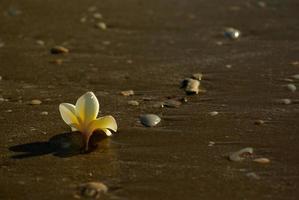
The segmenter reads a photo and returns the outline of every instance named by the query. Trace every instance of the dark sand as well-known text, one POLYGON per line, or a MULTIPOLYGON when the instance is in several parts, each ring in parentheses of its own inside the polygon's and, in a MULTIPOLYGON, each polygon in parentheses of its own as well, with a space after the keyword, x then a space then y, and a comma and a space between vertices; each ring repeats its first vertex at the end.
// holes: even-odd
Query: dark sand
POLYGON ((299 73, 299 65, 289 64, 299 60, 299 0, 269 0, 266 7, 260 7, 255 0, 240 1, 214 0, 105 0, 74 0, 68 1, 52 0, 2 1, 0 7, 0 38, 4 45, 0 50, 0 84, 1 96, 9 101, 0 102, 0 199, 73 199, 78 185, 90 181, 101 181, 109 187, 108 199, 148 200, 215 199, 298 199, 299 170, 299 104, 284 105, 274 102, 281 98, 299 99, 299 93, 286 90, 283 86, 288 83, 281 80, 299 73), (48 145, 50 138, 60 137, 69 130, 60 117, 57 106, 63 102, 74 103, 79 96, 90 90, 94 91, 101 103, 101 115, 112 114, 119 124, 119 131, 114 137, 103 141, 99 148, 88 154, 65 154, 48 145), (204 74, 203 85, 208 93, 189 97, 189 102, 178 108, 153 108, 154 101, 142 101, 146 96, 158 101, 168 96, 184 96, 184 92, 179 87, 180 80, 198 71, 204 74), (271 164, 260 164, 249 161, 239 163, 228 161, 226 154, 250 146, 254 148, 256 157, 266 157, 271 160, 271 164), (138 124, 138 116, 145 113, 154 113, 161 116, 162 122, 155 128, 145 128, 138 124), (243 33, 239 41, 232 41, 222 36, 223 28, 229 26, 239 28, 243 33), (95 20, 91 15, 99 11, 108 27, 105 31, 95 28, 95 20), (56 45, 62 45, 71 50, 68 55, 51 55, 49 49, 56 45), (137 94, 132 97, 122 97, 118 92, 132 88, 137 94), (41 105, 33 106, 27 104, 32 98, 44 101, 41 105), (138 107, 127 105, 127 100, 138 100, 142 104, 138 107), (257 118, 269 122, 260 126, 253 124, 257 118), (261 179, 249 178, 246 173, 255 172, 261 179), (57 59, 65 60, 60 66, 49 62, 57 59), (219 111, 219 116, 209 116, 210 111, 219 111), (89 6, 96 6, 98 11, 88 12, 89 6), (209 148, 209 141, 222 142, 209 148), (36 40, 44 40, 44 46, 36 44, 36 40), (85 23, 80 22, 81 17, 88 17, 85 23), (46 116, 39 114, 43 111, 50 113, 46 116))

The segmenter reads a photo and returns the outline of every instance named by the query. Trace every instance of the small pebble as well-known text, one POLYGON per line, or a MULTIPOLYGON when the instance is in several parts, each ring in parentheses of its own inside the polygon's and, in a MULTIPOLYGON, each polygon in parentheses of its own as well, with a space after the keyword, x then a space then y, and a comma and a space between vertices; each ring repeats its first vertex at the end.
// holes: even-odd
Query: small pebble
POLYGON ((33 100, 31 100, 29 104, 32 105, 39 105, 43 102, 41 100, 35 99, 33 100))
POLYGON ((228 65, 230 64, 224 66, 229 69, 232 68, 232 65, 228 65))
POLYGON ((229 160, 237 162, 243 161, 247 156, 253 154, 253 148, 249 147, 245 148, 244 148, 236 152, 230 154, 229 156, 229 160))
POLYGON ((10 113, 13 111, 10 109, 7 110, 5 110, 5 112, 10 113))
POLYGON ((97 28, 104 30, 105 30, 107 29, 107 25, 103 22, 98 22, 100 23, 96 23, 95 27, 96 25, 96 29, 97 28))
POLYGON ((49 62, 53 64, 59 65, 63 64, 63 59, 56 59, 49 62))
POLYGON ((270 159, 266 158, 257 158, 252 161, 262 164, 266 164, 270 163, 270 159))
POLYGON ((130 96, 134 95, 134 91, 132 90, 128 90, 124 91, 121 91, 121 94, 124 96, 130 96))
POLYGON ((102 41, 102 44, 107 46, 111 44, 111 41, 102 41))
POLYGON ((288 105, 292 103, 292 100, 290 99, 284 98, 286 99, 281 99, 277 100, 278 103, 288 105))
POLYGON ((99 199, 102 195, 107 193, 108 191, 108 187, 104 184, 100 182, 90 182, 83 184, 79 186, 81 196, 88 198, 99 199))
POLYGON ((0 102, 4 102, 6 100, 2 97, 0 97, 0 102))
POLYGON ((181 106, 182 102, 177 100, 170 99, 163 102, 163 107, 174 108, 179 108, 177 107, 181 106))
POLYGON ((51 48, 50 52, 53 54, 62 54, 69 53, 69 49, 66 48, 62 46, 56 46, 52 48, 51 48))
POLYGON ((39 114, 43 115, 48 115, 48 112, 46 111, 44 111, 39 114))
POLYGON ((130 100, 129 102, 128 100, 128 104, 134 106, 138 106, 139 104, 139 102, 134 100, 130 100))
POLYGON ((211 147, 215 145, 216 143, 212 141, 209 141, 209 142, 208 146, 211 147))
POLYGON ((294 79, 295 79, 299 80, 299 74, 296 74, 291 77, 294 79))
POLYGON ((250 173, 246 173, 246 176, 253 179, 260 180, 260 175, 259 177, 256 173, 252 172, 248 172, 250 173))
POLYGON ((2 80, 2 76, 0 76, 0 82, 2 80))
POLYGON ((257 125, 261 125, 265 124, 265 121, 263 120, 255 120, 254 124, 257 125))
POLYGON ((101 13, 94 13, 93 16, 95 19, 102 19, 103 17, 101 13))
POLYGON ((39 46, 44 46, 45 44, 45 42, 41 40, 36 40, 36 44, 41 45, 39 46))
POLYGON ((5 46, 5 43, 0 41, 0 48, 1 48, 5 46))
POLYGON ((185 89, 185 92, 188 94, 197 94, 199 93, 199 89, 200 83, 198 80, 190 79, 189 80, 185 89))
POLYGON ((296 87, 294 84, 287 84, 287 86, 286 86, 289 91, 294 92, 295 92, 297 88, 296 87))
POLYGON ((215 116, 219 114, 217 111, 213 111, 208 114, 211 116, 215 116))
POLYGON ((299 65, 299 61, 295 61, 291 63, 291 64, 295 66, 299 65))
POLYGON ((147 127, 151 127, 156 126, 159 122, 160 124, 161 119, 160 117, 154 114, 144 114, 146 115, 142 115, 140 118, 140 121, 143 125, 147 127))
POLYGON ((263 1, 260 1, 257 3, 259 7, 264 8, 268 5, 263 1))
POLYGON ((231 39, 238 39, 240 37, 241 33, 240 31, 234 28, 226 28, 224 34, 225 36, 231 39))
POLYGON ((196 73, 192 75, 192 78, 200 81, 202 80, 203 74, 201 73, 196 73))

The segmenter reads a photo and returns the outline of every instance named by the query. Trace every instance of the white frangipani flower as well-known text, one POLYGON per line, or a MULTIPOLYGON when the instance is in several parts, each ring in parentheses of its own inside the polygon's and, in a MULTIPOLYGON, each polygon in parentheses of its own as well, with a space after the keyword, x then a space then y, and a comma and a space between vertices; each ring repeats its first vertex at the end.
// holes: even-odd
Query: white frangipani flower
POLYGON ((82 133, 84 141, 85 146, 85 150, 88 150, 88 144, 90 137, 95 130, 102 130, 107 136, 111 136, 113 134, 109 131, 111 130, 115 132, 117 131, 117 124, 115 120, 112 116, 106 116, 97 118, 99 110, 99 103, 96 97, 93 92, 87 92, 78 99, 75 105, 67 103, 61 103, 59 106, 59 110, 62 118, 65 122, 67 124, 71 127, 72 131, 78 131, 82 133))

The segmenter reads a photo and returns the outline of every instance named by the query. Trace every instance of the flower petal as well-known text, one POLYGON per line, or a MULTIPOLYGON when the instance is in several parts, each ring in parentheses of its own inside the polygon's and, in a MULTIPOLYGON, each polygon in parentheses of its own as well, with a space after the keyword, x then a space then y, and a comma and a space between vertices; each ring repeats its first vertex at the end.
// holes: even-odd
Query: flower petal
POLYGON ((87 92, 78 99, 76 103, 76 115, 81 119, 84 124, 87 124, 93 120, 96 119, 97 116, 99 111, 99 104, 97 99, 93 92, 87 92))
POLYGON ((72 127, 78 126, 79 122, 75 113, 75 106, 71 104, 67 103, 63 103, 59 105, 59 110, 62 118, 65 122, 67 124, 72 127))
POLYGON ((115 120, 112 116, 105 116, 94 120, 90 123, 88 128, 91 133, 95 130, 98 129, 103 130, 107 135, 110 133, 105 132, 105 129, 109 129, 114 131, 115 133, 117 130, 117 124, 115 120))
POLYGON ((106 134, 107 136, 111 136, 112 134, 110 130, 106 129, 102 129, 106 134))

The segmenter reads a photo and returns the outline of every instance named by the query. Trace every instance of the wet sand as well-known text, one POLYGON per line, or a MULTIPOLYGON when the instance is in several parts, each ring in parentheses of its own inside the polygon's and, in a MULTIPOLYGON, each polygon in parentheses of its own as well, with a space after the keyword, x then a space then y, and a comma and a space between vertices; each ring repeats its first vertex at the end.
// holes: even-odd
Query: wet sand
POLYGON ((101 181, 110 189, 105 199, 155 200, 164 199, 297 199, 299 180, 299 149, 298 122, 299 104, 283 105, 275 101, 282 98, 299 99, 299 92, 289 92, 284 86, 290 82, 282 80, 299 73, 299 65, 293 62, 299 61, 299 3, 295 0, 277 1, 265 1, 266 7, 254 1, 198 0, 181 1, 177 0, 154 1, 122 0, 98 1, 87 0, 63 1, 54 0, 34 1, 12 1, 2 0, 0 10, 0 40, 4 45, 0 50, 0 95, 8 101, 0 101, 0 199, 75 199, 78 185, 91 181, 101 181), (111 114, 116 118, 120 130, 111 138, 103 140, 97 149, 87 154, 72 153, 64 154, 50 145, 49 140, 64 136, 69 130, 60 117, 57 106, 63 102, 75 103, 76 99, 87 91, 94 91, 101 103, 101 115, 111 114), (204 76, 201 83, 207 92, 203 94, 188 96, 188 102, 177 108, 154 108, 153 104, 170 96, 182 97, 186 95, 180 87, 180 80, 200 71, 204 76), (245 147, 254 147, 255 156, 270 158, 271 164, 261 164, 250 161, 232 162, 227 159, 227 155, 245 147), (139 124, 138 116, 147 113, 155 113, 163 119, 157 127, 146 128, 139 124), (240 39, 236 41, 223 37, 224 27, 234 27, 242 32, 240 39), (61 45, 69 49, 70 53, 63 55, 52 55, 49 50, 56 45, 61 45), (130 97, 121 96, 119 91, 133 89, 136 94, 130 97), (108 28, 104 30, 95 27, 96 22, 105 22, 108 28), (32 106, 27 103, 33 99, 39 99, 43 104, 32 106), (127 104, 127 100, 137 100, 141 105, 134 107, 127 104), (103 15, 103 20, 94 19, 93 14, 98 12, 103 15), (254 120, 265 120, 266 124, 256 125, 254 120), (260 178, 258 180, 247 175, 253 172, 260 178), (219 111, 217 116, 209 116, 210 111, 219 111), (51 63, 62 58, 62 64, 51 63), (44 45, 37 44, 36 40, 44 41, 44 45), (45 110, 49 115, 40 115, 45 110), (210 140, 217 143, 209 146, 210 140))

